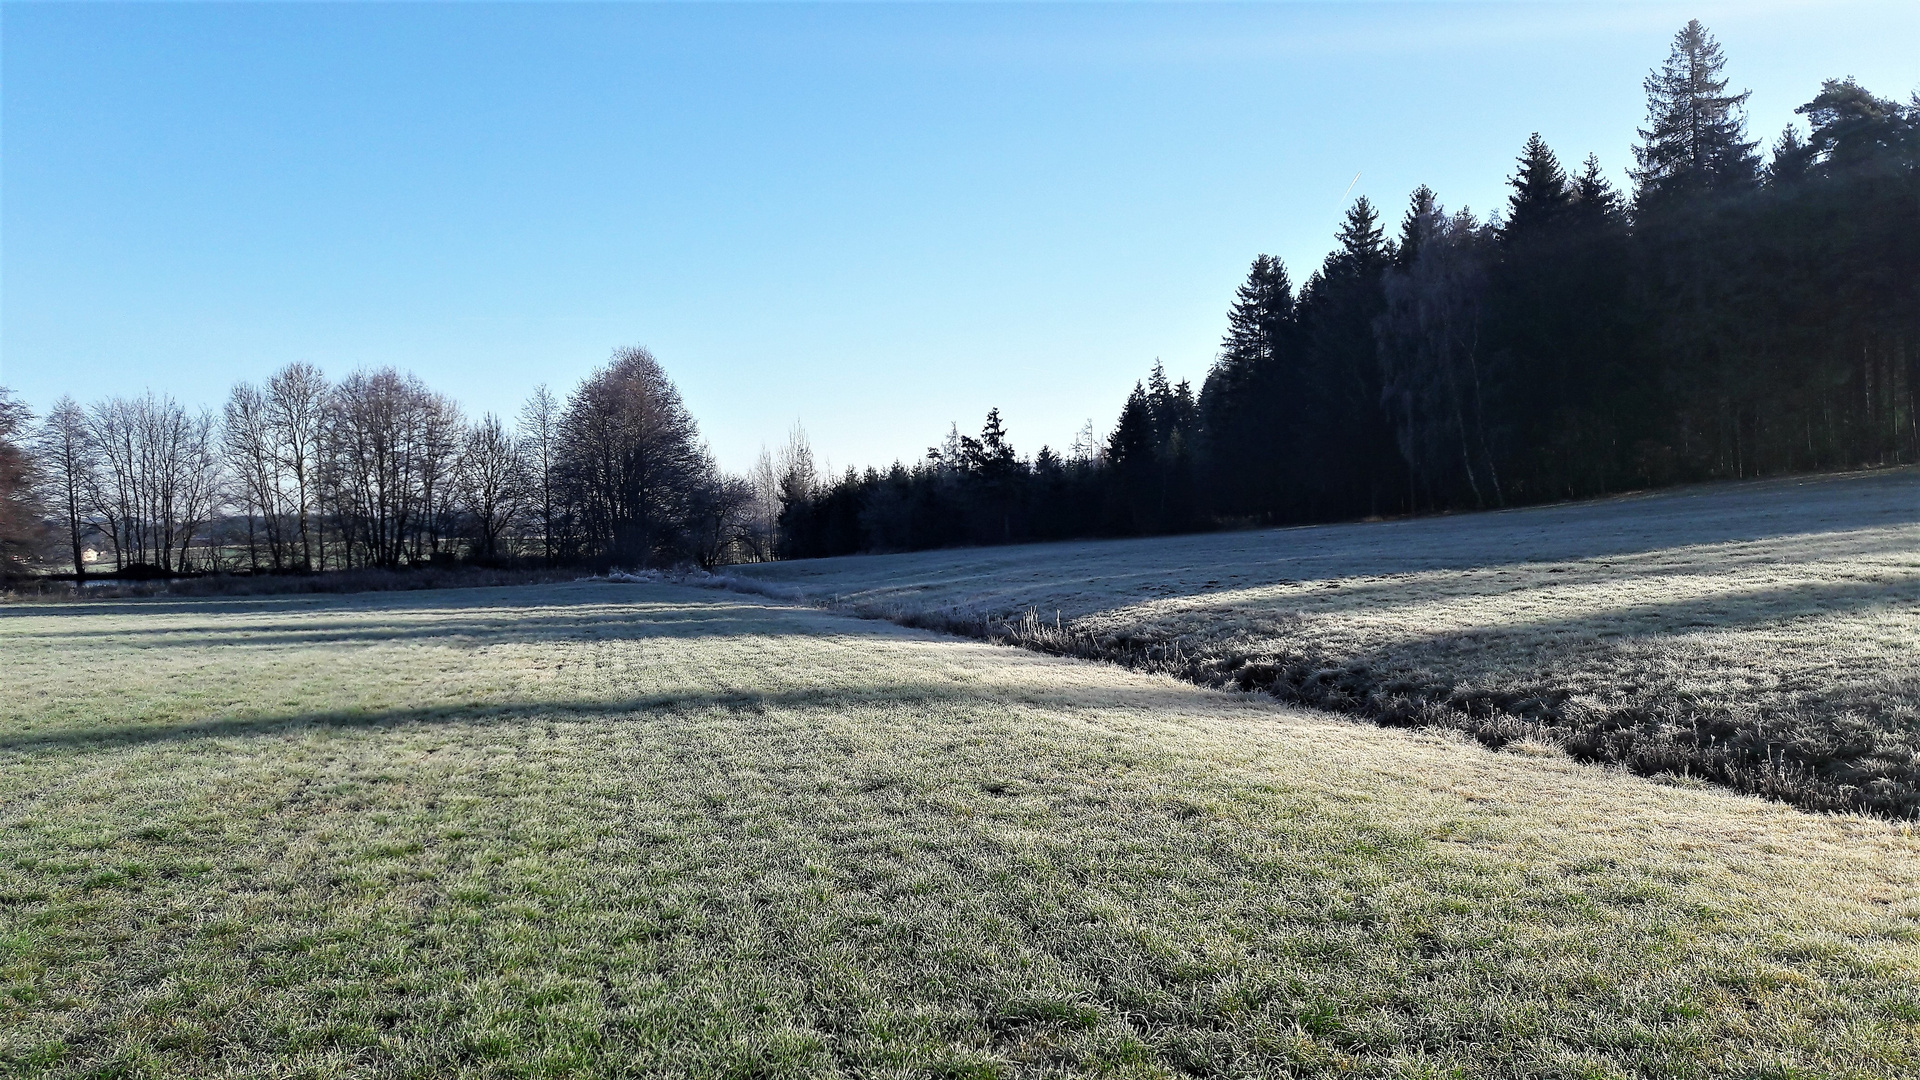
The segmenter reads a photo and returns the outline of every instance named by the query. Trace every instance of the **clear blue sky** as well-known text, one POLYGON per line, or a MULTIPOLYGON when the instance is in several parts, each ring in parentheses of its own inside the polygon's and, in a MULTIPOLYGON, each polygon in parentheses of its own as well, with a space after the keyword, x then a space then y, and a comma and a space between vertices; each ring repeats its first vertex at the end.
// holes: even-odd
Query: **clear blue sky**
POLYGON ((1064 443, 1088 417, 1105 426, 1154 359, 1197 384, 1214 354, 1232 292, 1256 252, 1280 254, 1300 281, 1325 252, 1351 180, 1396 219, 1411 187, 1429 182, 1449 206, 1496 207, 1519 145, 1536 129, 1571 163, 1593 150, 1620 180, 1644 106, 1640 81, 1687 17, 1701 17, 1725 45, 1735 86, 1752 88, 1753 132, 1770 140, 1824 77, 1853 74, 1878 93, 1905 98, 1920 82, 1920 3, 1274 5, 1257 6, 2 5, 4 103, 0 136, 0 379, 41 410, 56 397, 165 391, 193 405, 218 405, 232 383, 305 359, 338 376, 360 366, 399 365, 479 411, 511 412, 537 382, 563 392, 620 344, 648 345, 673 374, 724 466, 741 469, 799 419, 836 466, 915 458, 956 419, 968 431, 999 405, 1021 452, 1064 443))

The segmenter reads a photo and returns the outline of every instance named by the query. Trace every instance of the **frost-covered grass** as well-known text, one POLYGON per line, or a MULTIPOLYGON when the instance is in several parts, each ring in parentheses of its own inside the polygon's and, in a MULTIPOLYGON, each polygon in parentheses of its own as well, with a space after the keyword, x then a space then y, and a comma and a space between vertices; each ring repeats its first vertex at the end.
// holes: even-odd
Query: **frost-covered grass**
POLYGON ((432 593, 14 606, 0 620, 0 1071, 12 1075, 1253 1076, 1894 1076, 1920 1073, 1920 844, 1909 827, 1874 818, 1815 815, 1697 785, 1661 785, 1573 763, 1535 742, 1499 754, 1441 735, 1383 730, 1173 681, 702 589, 581 583, 432 593))
POLYGON ((737 575, 786 594, 914 621, 975 628, 1055 651, 1142 663, 1204 682, 1272 690, 1288 700, 1348 710, 1396 723, 1457 725, 1496 745, 1523 736, 1563 745, 1582 758, 1623 762, 1644 773, 1696 774, 1819 808, 1866 808, 1903 817, 1920 814, 1920 471, 1905 471, 1720 486, 1504 513, 1298 529, 808 561, 740 568, 737 575))

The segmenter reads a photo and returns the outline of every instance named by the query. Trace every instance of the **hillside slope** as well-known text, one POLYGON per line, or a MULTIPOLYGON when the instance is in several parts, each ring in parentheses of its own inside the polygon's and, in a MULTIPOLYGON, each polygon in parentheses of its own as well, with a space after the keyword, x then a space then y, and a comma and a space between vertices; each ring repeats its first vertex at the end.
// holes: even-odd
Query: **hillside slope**
POLYGON ((1210 684, 1269 690, 1287 700, 1349 711, 1393 723, 1453 725, 1497 744, 1524 736, 1555 742, 1583 758, 1623 762, 1644 773, 1690 773, 1819 808, 1864 808, 1906 817, 1920 812, 1920 469, 1734 484, 1500 513, 1197 536, 948 551, 753 565, 734 572, 754 587, 879 615, 994 634, 1043 649, 1146 665, 1210 684))

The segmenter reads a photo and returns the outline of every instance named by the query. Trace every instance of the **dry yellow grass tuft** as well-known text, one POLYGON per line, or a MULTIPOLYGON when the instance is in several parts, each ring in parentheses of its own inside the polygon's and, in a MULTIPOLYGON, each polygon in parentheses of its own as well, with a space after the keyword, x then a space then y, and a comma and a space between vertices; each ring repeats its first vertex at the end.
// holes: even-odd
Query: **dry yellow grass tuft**
POLYGON ((314 598, 41 605, 0 609, 6 688, 0 707, 0 1059, 14 1075, 828 1075, 1893 1076, 1920 1072, 1920 839, 1884 819, 1811 815, 1710 787, 1653 784, 1530 749, 1496 755, 1460 737, 1383 730, 1178 682, 710 591, 587 584, 314 598))

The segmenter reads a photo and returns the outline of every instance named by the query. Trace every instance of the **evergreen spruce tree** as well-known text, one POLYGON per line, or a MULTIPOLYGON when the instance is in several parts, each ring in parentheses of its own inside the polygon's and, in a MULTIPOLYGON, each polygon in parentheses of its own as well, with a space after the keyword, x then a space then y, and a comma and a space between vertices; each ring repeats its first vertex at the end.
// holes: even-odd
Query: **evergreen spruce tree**
POLYGON ((1155 449, 1155 438, 1151 407, 1143 384, 1137 383, 1124 405, 1114 430, 1109 437, 1106 450, 1108 462, 1115 467, 1124 469, 1151 462, 1155 449))
POLYGON ((1266 514, 1292 432, 1294 405, 1289 394, 1297 387, 1298 344, 1293 285, 1282 261, 1262 254, 1254 261, 1229 310, 1227 331, 1219 354, 1202 385, 1190 434, 1196 437, 1197 470, 1206 503, 1214 512, 1236 515, 1266 514))
POLYGON ((1260 254, 1255 260, 1228 313, 1228 327, 1215 368, 1229 384, 1240 384, 1262 365, 1279 355, 1293 315, 1294 299, 1291 281, 1282 260, 1260 254))
POLYGON ((1647 439, 1676 451, 1682 469, 1695 475, 1745 476, 1753 412, 1747 405, 1759 370, 1735 343, 1751 322, 1737 313, 1743 296, 1763 284, 1752 277, 1754 251, 1744 224, 1760 174, 1755 142, 1745 138, 1744 93, 1728 93, 1724 53, 1696 19, 1676 33, 1667 62, 1647 77, 1648 121, 1635 148, 1634 195, 1636 279, 1645 301, 1641 315, 1654 334, 1648 343, 1657 357, 1658 394, 1666 401, 1664 429, 1647 439))
POLYGON ((1698 20, 1692 20, 1675 35, 1668 60, 1643 81, 1648 100, 1648 127, 1637 131, 1642 143, 1634 149, 1638 167, 1631 173, 1637 185, 1636 205, 1645 209, 1667 200, 1750 186, 1758 176, 1757 142, 1746 140, 1744 106, 1750 92, 1727 94, 1728 81, 1721 73, 1726 61, 1718 43, 1698 20))
POLYGON ((962 452, 965 462, 964 480, 971 538, 983 542, 1010 542, 1013 538, 1013 520, 1023 468, 1009 440, 998 409, 989 410, 979 438, 962 437, 962 452))
POLYGON ((1153 423, 1156 447, 1164 443, 1175 423, 1172 404, 1173 390, 1165 374, 1161 360, 1156 358, 1146 383, 1149 408, 1153 423))
POLYGON ((1788 124, 1771 148, 1770 160, 1765 171, 1765 178, 1768 183, 1775 186, 1794 183, 1806 177, 1811 170, 1814 160, 1814 151, 1800 135, 1796 126, 1788 124))
POLYGON ((1577 228, 1584 232, 1619 228, 1625 225, 1625 215, 1621 197, 1604 174, 1597 155, 1590 153, 1583 163, 1580 174, 1571 181, 1571 212, 1577 228))
POLYGON ((1186 439, 1191 440, 1197 425, 1197 411, 1188 382, 1183 381, 1177 385, 1169 384, 1162 363, 1157 357, 1146 384, 1148 405, 1153 427, 1157 452, 1164 450, 1168 442, 1178 433, 1183 433, 1186 439))
POLYGON ((1576 496, 1607 490, 1612 481, 1613 429, 1604 415, 1618 357, 1625 218, 1618 197, 1594 154, 1587 157, 1576 177, 1570 178, 1537 132, 1526 142, 1509 183, 1512 188, 1489 283, 1486 361, 1480 370, 1487 446, 1503 480, 1492 488, 1523 499, 1576 496))
POLYGON ((1298 479, 1295 505, 1274 511, 1289 518, 1376 514, 1403 503, 1405 466, 1395 447, 1392 425, 1382 401, 1383 381, 1373 326, 1385 310, 1384 276, 1394 257, 1394 245, 1386 239, 1377 209, 1363 196, 1347 211, 1336 238, 1338 243, 1305 288, 1297 308, 1304 351, 1297 397, 1305 428, 1298 435, 1282 471, 1298 479))
POLYGON ((1106 447, 1112 486, 1108 512, 1109 527, 1121 533, 1134 534, 1154 531, 1157 526, 1155 509, 1161 499, 1159 464, 1150 397, 1143 385, 1137 382, 1125 403, 1106 447))
POLYGON ((1017 467, 1017 456, 1007 437, 1006 430, 998 409, 993 407, 988 413, 979 440, 965 439, 969 470, 991 478, 1004 477, 1017 467))
POLYGON ((1366 275, 1383 268, 1391 256, 1391 246, 1386 239, 1377 210, 1366 196, 1361 196, 1348 211, 1336 236, 1339 249, 1332 257, 1341 261, 1349 272, 1366 275))
POLYGON ((1565 223, 1573 202, 1568 179, 1556 156, 1536 131, 1527 141, 1519 158, 1517 171, 1508 181, 1513 190, 1509 197, 1507 213, 1500 233, 1502 240, 1512 240, 1535 234, 1548 233, 1565 223))
POLYGON ((1160 422, 1163 441, 1171 440, 1175 435, 1182 436, 1190 449, 1199 427, 1199 411, 1190 383, 1185 379, 1174 386, 1160 412, 1160 422))
POLYGON ((1396 246, 1395 265, 1402 269, 1410 268, 1417 259, 1421 248, 1444 229, 1445 216, 1436 194, 1429 186, 1422 184, 1410 195, 1408 208, 1402 219, 1401 232, 1396 246))

